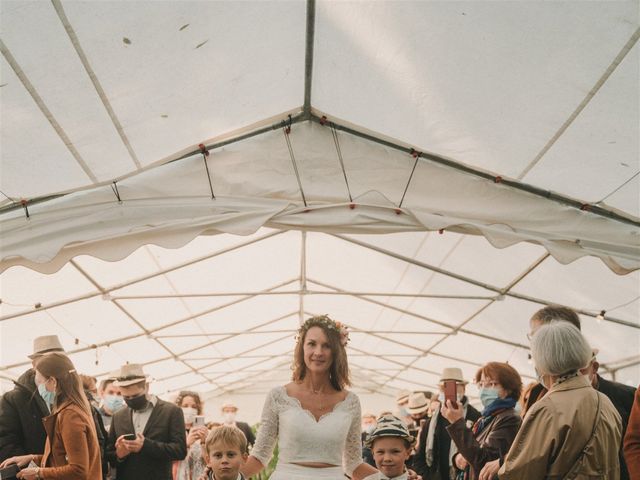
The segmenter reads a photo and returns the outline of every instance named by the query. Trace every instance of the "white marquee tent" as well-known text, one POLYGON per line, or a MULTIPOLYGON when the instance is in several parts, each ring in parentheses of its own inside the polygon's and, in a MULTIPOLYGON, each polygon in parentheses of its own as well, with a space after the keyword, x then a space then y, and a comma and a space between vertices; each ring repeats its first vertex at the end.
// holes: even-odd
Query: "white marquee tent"
POLYGON ((640 378, 640 39, 639 1, 508 2, 408 1, 404 2, 264 1, 151 2, 1 1, 1 12, 0 321, 0 384, 5 391, 23 370, 35 336, 57 332, 79 370, 102 377, 125 362, 143 362, 156 392, 170 396, 184 387, 204 392, 210 406, 233 397, 255 421, 266 390, 287 380, 296 327, 310 314, 327 313, 351 326, 349 352, 355 389, 369 410, 387 408, 398 389, 434 389, 443 366, 460 366, 469 379, 484 361, 509 361, 530 381, 533 376, 526 337, 529 315, 546 304, 567 305, 580 311, 584 333, 597 349, 605 376, 636 386, 640 378))

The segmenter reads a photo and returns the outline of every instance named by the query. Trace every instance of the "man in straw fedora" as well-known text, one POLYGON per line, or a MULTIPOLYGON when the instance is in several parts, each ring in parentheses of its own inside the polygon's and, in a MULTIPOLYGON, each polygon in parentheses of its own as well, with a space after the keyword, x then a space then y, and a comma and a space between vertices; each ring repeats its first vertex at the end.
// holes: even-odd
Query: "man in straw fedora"
MULTIPOLYGON (((28 368, 14 383, 14 388, 2 396, 0 400, 0 463, 8 458, 31 453, 40 454, 44 452, 46 437, 42 419, 50 414, 50 408, 38 392, 38 388, 35 383, 35 372, 34 368, 28 368)), ((37 337, 33 340, 33 353, 27 357, 33 362, 39 357, 51 352, 65 352, 56 334, 37 337)))
MULTIPOLYGON (((436 480, 450 480, 453 471, 452 464, 452 458, 457 450, 446 429, 450 423, 440 414, 439 406, 424 425, 419 436, 418 445, 413 461, 413 469, 424 478, 436 480)), ((472 424, 480 417, 480 413, 469 404, 465 393, 465 389, 468 382, 464 380, 461 368, 444 368, 439 383, 439 393, 438 398, 440 405, 444 404, 444 387, 445 381, 455 381, 458 404, 463 407, 463 415, 467 423, 472 424)))
POLYGON ((118 387, 127 406, 119 410, 113 415, 107 445, 107 456, 110 462, 117 470, 116 480, 137 480, 141 479, 172 480, 172 461, 184 459, 187 453, 185 424, 182 410, 172 403, 166 402, 149 393, 149 383, 141 365, 137 364, 122 365, 114 384, 118 387))

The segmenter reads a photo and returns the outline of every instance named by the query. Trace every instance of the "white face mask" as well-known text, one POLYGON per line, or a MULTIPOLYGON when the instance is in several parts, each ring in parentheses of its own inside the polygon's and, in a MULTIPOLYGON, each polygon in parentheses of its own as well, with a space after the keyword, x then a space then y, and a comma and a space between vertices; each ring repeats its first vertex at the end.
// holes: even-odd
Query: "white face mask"
POLYGON ((197 409, 196 409, 192 407, 183 407, 182 409, 184 417, 185 424, 189 425, 193 423, 197 414, 197 409))
POLYGON ((225 412, 223 416, 226 424, 233 424, 235 421, 236 414, 233 412, 225 412))

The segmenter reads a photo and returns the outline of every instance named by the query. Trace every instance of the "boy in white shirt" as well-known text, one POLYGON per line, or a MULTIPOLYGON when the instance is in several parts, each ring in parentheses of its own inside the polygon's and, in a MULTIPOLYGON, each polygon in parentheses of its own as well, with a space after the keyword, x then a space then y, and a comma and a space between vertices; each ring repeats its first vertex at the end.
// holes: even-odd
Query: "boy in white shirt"
POLYGON ((367 476, 365 480, 408 480, 408 473, 405 464, 411 453, 415 438, 411 435, 403 422, 397 417, 391 415, 387 415, 378 419, 376 427, 367 439, 367 445, 372 451, 374 460, 379 471, 380 472, 367 476))

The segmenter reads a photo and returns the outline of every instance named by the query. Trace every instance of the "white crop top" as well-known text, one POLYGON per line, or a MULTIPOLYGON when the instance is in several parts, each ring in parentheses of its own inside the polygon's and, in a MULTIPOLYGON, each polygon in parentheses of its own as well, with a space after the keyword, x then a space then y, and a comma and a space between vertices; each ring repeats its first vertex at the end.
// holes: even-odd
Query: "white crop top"
POLYGON ((262 412, 261 423, 256 442, 251 454, 265 466, 271 458, 277 440, 279 442, 279 463, 297 463, 314 462, 335 465, 342 465, 346 473, 351 476, 354 469, 363 462, 361 443, 361 408, 358 396, 348 391, 346 398, 337 404, 332 411, 324 415, 317 421, 309 411, 303 409, 299 400, 288 395, 285 388, 281 386, 273 389, 268 393, 262 412))

